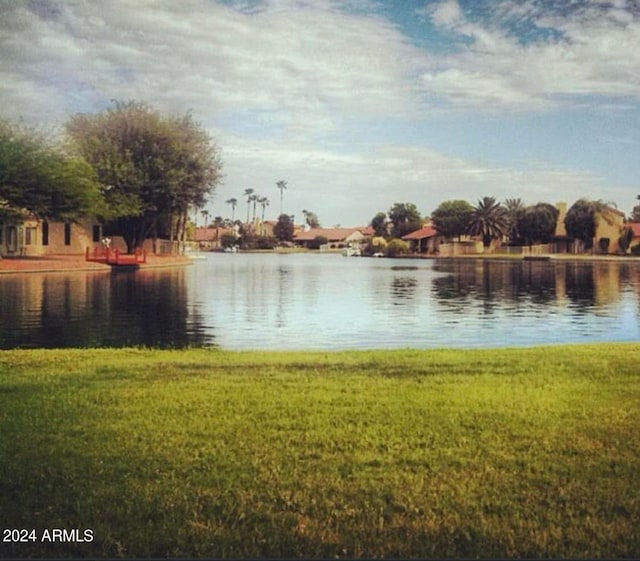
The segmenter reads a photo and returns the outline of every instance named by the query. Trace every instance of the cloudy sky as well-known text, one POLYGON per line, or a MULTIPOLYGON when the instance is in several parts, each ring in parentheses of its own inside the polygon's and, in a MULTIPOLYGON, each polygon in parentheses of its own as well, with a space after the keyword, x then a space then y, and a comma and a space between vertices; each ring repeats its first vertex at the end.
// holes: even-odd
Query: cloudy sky
POLYGON ((443 200, 462 198, 474 204, 481 196, 520 197, 527 203, 573 201, 582 196, 614 202, 628 214, 640 192, 640 4, 638 0, 422 0, 0 0, 0 116, 56 129, 76 112, 97 112, 110 106, 112 99, 145 101, 163 112, 183 114, 188 111, 213 135, 221 150, 225 176, 208 207, 212 215, 231 216, 227 201, 250 187, 272 200, 266 216, 275 218, 281 210, 277 180, 287 180, 283 210, 301 220, 303 208, 317 213, 323 226, 364 224, 396 202, 412 202, 427 215, 443 200))

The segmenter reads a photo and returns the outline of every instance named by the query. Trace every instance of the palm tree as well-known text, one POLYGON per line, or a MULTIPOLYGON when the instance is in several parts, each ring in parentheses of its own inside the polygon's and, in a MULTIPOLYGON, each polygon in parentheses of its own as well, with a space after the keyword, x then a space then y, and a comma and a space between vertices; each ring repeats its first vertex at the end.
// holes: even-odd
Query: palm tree
POLYGON ((257 203, 260 198, 260 196, 256 193, 254 193, 251 197, 253 204, 253 211, 252 220, 255 224, 256 214, 256 207, 257 203))
POLYGON ((486 196, 481 200, 477 204, 473 209, 467 231, 471 235, 481 235, 485 249, 489 247, 493 239, 499 239, 507 232, 508 226, 505 210, 500 203, 496 202, 495 198, 486 196))
POLYGON ((250 210, 250 204, 252 201, 252 194, 256 191, 252 188, 246 188, 244 192, 244 196, 247 196, 247 218, 246 223, 248 224, 249 222, 250 210))
POLYGON ((264 231, 265 231, 264 227, 265 211, 270 202, 268 198, 264 196, 261 196, 257 198, 257 202, 261 205, 262 209, 260 229, 261 235, 264 235, 264 231))
POLYGON ((204 220, 204 227, 206 230, 207 225, 207 221, 209 213, 209 211, 205 209, 201 211, 201 215, 203 216, 204 220))
POLYGON ((232 209, 232 222, 235 222, 235 211, 238 201, 236 198, 231 198, 226 201, 226 203, 231 205, 232 209))
POLYGON ((507 233, 510 243, 515 243, 521 238, 521 234, 519 230, 519 222, 522 218, 526 209, 526 208, 521 198, 509 198, 504 201, 504 205, 508 228, 507 233))
POLYGON ((262 213, 261 218, 262 222, 264 222, 265 211, 267 206, 269 206, 270 202, 268 198, 263 196, 264 197, 259 197, 257 202, 261 205, 262 209, 262 213))
POLYGON ((276 183, 277 187, 280 191, 280 215, 284 214, 283 213, 283 193, 287 188, 287 182, 283 180, 281 180, 276 183))

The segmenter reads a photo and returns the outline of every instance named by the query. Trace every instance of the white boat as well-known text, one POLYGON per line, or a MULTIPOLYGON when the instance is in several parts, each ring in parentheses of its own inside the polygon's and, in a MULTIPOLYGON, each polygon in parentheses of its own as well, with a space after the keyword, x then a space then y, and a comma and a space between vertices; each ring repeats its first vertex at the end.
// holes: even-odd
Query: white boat
POLYGON ((345 256, 360 256, 361 252, 359 248, 349 247, 347 247, 342 250, 342 255, 345 256))

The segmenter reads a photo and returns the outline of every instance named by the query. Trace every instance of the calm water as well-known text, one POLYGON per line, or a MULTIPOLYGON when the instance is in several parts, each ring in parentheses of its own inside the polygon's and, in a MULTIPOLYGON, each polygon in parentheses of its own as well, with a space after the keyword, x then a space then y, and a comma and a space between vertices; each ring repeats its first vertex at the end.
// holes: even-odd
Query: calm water
POLYGON ((634 263, 520 262, 398 260, 351 258, 335 255, 211 254, 189 267, 166 270, 108 273, 65 273, 0 276, 0 348, 142 345, 160 347, 182 347, 190 345, 212 345, 227 349, 312 349, 509 346, 569 342, 640 340, 640 266, 634 263))

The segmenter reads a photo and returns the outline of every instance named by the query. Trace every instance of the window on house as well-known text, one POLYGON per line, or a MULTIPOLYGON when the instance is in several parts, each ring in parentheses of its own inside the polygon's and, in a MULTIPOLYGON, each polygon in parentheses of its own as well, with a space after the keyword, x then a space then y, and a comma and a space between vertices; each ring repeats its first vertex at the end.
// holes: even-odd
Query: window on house
POLYGON ((68 246, 69 245, 71 245, 71 224, 67 222, 67 223, 64 224, 64 244, 68 246))
POLYGON ((31 245, 35 243, 37 234, 37 228, 35 227, 25 227, 25 245, 31 245))
POLYGON ((101 241, 101 226, 99 225, 94 225, 93 228, 93 242, 97 242, 96 243, 101 241))
POLYGON ((42 245, 44 246, 48 246, 49 242, 49 226, 48 222, 44 221, 42 225, 42 245))

